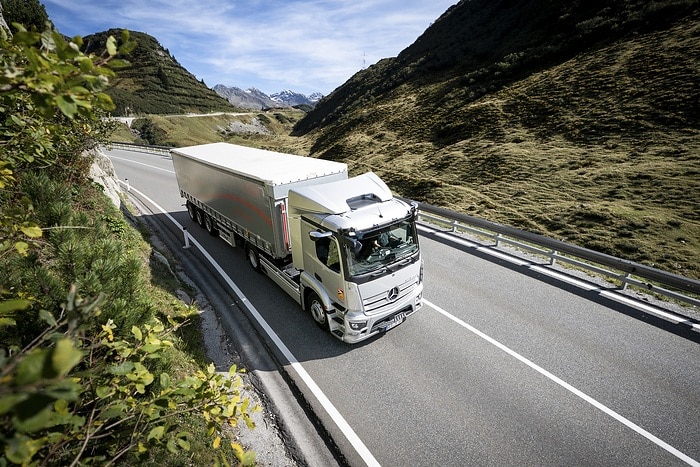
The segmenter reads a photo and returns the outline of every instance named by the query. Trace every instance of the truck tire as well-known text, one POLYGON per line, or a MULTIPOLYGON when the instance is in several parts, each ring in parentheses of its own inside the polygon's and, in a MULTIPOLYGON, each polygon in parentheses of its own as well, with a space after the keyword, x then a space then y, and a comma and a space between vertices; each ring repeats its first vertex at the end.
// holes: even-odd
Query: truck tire
POLYGON ((323 303, 315 292, 310 292, 308 299, 308 304, 307 308, 315 322, 319 327, 325 331, 330 332, 330 327, 329 318, 328 314, 324 308, 323 303))
POLYGON ((218 235, 218 231, 216 228, 216 224, 214 220, 211 216, 204 214, 204 220, 205 226, 204 226, 208 233, 213 236, 217 236, 218 235))
POLYGON ((201 227, 205 227, 205 220, 206 214, 200 209, 196 209, 196 214, 195 212, 196 217, 196 221, 201 227))
POLYGON ((249 263, 253 269, 257 272, 261 272, 259 254, 257 249, 254 245, 246 244, 246 255, 249 263))
POLYGON ((189 215, 191 219, 192 220, 196 222, 196 213, 197 209, 191 202, 187 201, 186 206, 189 215))

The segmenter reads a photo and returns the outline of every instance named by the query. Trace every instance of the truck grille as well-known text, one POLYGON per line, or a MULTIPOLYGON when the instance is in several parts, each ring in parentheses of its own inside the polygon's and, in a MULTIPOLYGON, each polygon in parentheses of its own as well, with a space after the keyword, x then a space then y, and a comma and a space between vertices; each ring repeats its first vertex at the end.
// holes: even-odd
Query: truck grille
POLYGON ((384 291, 373 296, 363 299, 364 310, 366 314, 370 315, 382 313, 393 306, 395 302, 399 302, 412 293, 417 286, 417 282, 407 282, 391 290, 384 291))

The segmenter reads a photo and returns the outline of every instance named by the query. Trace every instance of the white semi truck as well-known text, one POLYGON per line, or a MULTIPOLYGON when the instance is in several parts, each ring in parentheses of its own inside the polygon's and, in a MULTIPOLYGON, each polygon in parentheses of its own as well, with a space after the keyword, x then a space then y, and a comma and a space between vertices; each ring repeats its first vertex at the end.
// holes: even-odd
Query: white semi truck
POLYGON ((213 143, 170 150, 180 191, 192 219, 213 235, 218 235, 230 245, 244 247, 250 266, 268 276, 310 313, 317 324, 344 342, 355 343, 399 325, 422 306, 423 268, 415 222, 418 208, 394 197, 385 183, 372 172, 348 179, 347 164, 222 143, 213 143))

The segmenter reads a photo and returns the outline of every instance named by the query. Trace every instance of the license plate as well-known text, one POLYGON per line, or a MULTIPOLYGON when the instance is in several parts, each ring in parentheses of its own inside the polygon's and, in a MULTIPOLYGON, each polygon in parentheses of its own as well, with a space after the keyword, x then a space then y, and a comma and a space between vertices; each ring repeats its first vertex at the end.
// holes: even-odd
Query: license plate
POLYGON ((399 325, 404 322, 406 318, 406 314, 402 312, 402 313, 397 314, 391 321, 387 322, 387 324, 385 328, 385 332, 399 325))

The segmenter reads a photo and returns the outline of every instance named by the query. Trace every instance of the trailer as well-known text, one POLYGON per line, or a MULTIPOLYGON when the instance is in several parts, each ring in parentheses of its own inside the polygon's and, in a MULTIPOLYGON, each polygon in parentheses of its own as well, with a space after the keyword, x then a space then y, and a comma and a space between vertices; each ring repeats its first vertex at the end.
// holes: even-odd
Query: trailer
POLYGON ((170 150, 180 191, 191 218, 213 235, 217 235, 233 247, 243 247, 252 268, 267 275, 303 308, 309 311, 318 325, 344 342, 355 343, 399 325, 422 306, 423 269, 415 224, 416 208, 394 197, 384 182, 372 172, 348 179, 347 164, 223 143, 214 143, 170 150))

